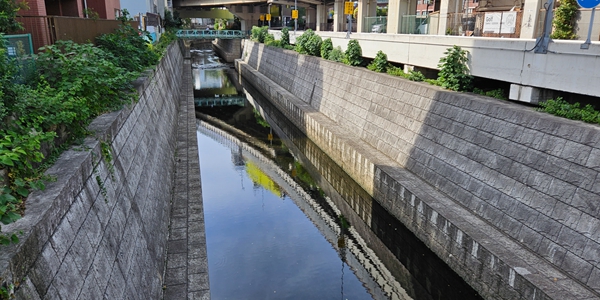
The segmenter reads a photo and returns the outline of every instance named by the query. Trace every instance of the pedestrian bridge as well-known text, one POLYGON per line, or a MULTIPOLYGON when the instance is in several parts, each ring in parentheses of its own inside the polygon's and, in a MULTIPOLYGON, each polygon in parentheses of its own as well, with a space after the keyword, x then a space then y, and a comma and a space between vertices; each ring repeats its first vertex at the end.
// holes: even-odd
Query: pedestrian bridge
POLYGON ((176 34, 178 38, 189 39, 213 39, 217 38, 222 39, 242 39, 246 37, 246 32, 239 30, 177 30, 176 34))

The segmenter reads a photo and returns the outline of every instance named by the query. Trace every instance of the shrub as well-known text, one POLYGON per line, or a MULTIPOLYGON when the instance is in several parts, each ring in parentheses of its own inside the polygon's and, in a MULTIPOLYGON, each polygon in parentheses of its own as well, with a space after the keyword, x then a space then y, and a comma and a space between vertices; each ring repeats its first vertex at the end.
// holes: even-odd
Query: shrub
POLYGON ((440 70, 438 74, 438 82, 440 82, 441 86, 448 89, 456 91, 468 91, 471 87, 472 77, 469 73, 469 70, 467 65, 468 61, 468 51, 462 49, 458 46, 454 45, 452 48, 448 48, 444 53, 446 56, 441 58, 438 66, 440 70))
POLYGON ((268 26, 256 27, 258 26, 253 26, 251 30, 251 40, 261 43, 264 43, 264 40, 266 36, 268 33, 268 26))
POLYGON ((320 50, 322 41, 321 37, 314 33, 314 31, 308 28, 303 34, 296 39, 296 44, 295 49, 298 53, 302 54, 306 54, 314 56, 320 57, 320 50))
POLYGON ((327 38, 322 42, 320 52, 321 57, 327 59, 329 58, 329 55, 333 49, 333 44, 331 38, 327 38))
POLYGON ((558 116, 568 118, 568 119, 579 120, 589 123, 596 123, 600 124, 600 112, 594 109, 593 105, 588 104, 582 108, 580 107, 580 103, 571 104, 566 101, 563 98, 559 97, 556 99, 551 99, 540 103, 541 110, 548 113, 558 116))
POLYGON ((416 81, 420 82, 425 80, 425 76, 419 71, 412 70, 407 74, 406 78, 412 81, 416 81))
POLYGON ((348 43, 347 50, 346 48, 344 63, 348 65, 355 66, 359 66, 361 65, 363 61, 362 56, 362 50, 357 40, 352 39, 348 43))
POLYGON ((385 73, 387 70, 388 66, 387 55, 380 50, 379 50, 376 55, 374 59, 367 67, 370 70, 375 71, 381 73, 385 73))
POLYGON ((289 34, 289 30, 287 27, 283 27, 281 31, 281 36, 280 43, 281 47, 285 48, 290 45, 289 34))
POLYGON ((148 42, 144 39, 144 35, 150 40, 147 32, 141 33, 136 29, 132 27, 129 23, 124 22, 114 33, 104 34, 96 38, 96 44, 101 48, 113 54, 113 60, 115 64, 125 69, 136 71, 141 71, 148 67, 157 64, 160 55, 148 47, 148 42))
POLYGON ((577 39, 577 35, 575 33, 575 23, 577 15, 578 10, 578 6, 576 0, 561 0, 560 4, 556 10, 555 15, 553 20, 553 24, 554 30, 551 35, 551 38, 556 39, 577 39))
POLYGON ((326 58, 329 60, 339 62, 343 62, 344 60, 344 52, 342 51, 340 46, 339 46, 335 48, 330 52, 328 57, 326 58))

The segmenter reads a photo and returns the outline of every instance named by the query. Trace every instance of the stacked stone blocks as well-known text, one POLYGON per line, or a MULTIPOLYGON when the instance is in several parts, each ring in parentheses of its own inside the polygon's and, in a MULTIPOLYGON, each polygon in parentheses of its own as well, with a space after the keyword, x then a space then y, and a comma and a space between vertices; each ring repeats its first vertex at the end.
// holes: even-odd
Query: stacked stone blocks
MULTIPOLYGON (((284 112, 328 153, 368 191, 374 193, 387 210, 398 213, 399 203, 410 203, 415 232, 424 240, 431 240, 430 222, 442 229, 442 235, 432 238, 437 241, 454 241, 464 253, 447 262, 462 273, 472 273, 474 286, 485 272, 467 269, 465 261, 476 259, 482 267, 497 273, 478 289, 491 296, 511 293, 499 291, 506 286, 526 298, 531 297, 537 288, 522 288, 528 284, 540 287, 565 281, 565 286, 544 291, 552 292, 552 297, 563 292, 581 299, 598 296, 600 279, 597 264, 600 259, 597 230, 600 226, 595 199, 599 199, 597 189, 593 184, 598 176, 598 130, 596 126, 583 124, 535 112, 530 109, 481 97, 444 91, 433 87, 293 53, 249 43, 245 51, 247 63, 238 65, 242 72, 256 68, 263 76, 252 80, 264 92, 269 95, 284 112), (507 253, 484 253, 491 247, 480 242, 495 234, 485 232, 477 239, 468 238, 476 232, 450 231, 457 222, 447 225, 441 216, 448 213, 445 207, 432 209, 432 202, 445 197, 439 191, 450 197, 454 205, 471 215, 463 228, 472 228, 477 221, 494 230, 518 249, 526 250, 527 261, 518 262, 507 253), (380 192, 391 187, 381 179, 391 174, 395 182, 399 181, 396 174, 408 171, 404 176, 427 182, 434 195, 431 200, 423 202, 418 198, 389 198, 398 195, 397 188, 390 193, 380 192), (535 259, 528 259, 534 253, 553 265, 537 274, 528 274, 535 268, 543 269, 535 259), (314 99, 320 93, 308 88, 316 78, 322 80, 322 98, 314 99), (282 91, 272 85, 281 81, 295 83, 282 91), (569 288, 567 282, 574 279, 581 288, 569 288), (345 141, 340 139, 349 132, 354 136, 345 141), (280 70, 283 63, 286 73, 280 70)), ((438 242, 442 256, 453 251, 447 242, 438 242)), ((422 193, 423 186, 415 186, 413 195, 422 193)), ((507 249, 507 245, 498 245, 498 249, 507 249)), ((537 289, 537 298, 542 290, 537 289)))
POLYGON ((177 120, 177 104, 172 95, 177 95, 182 63, 182 56, 177 46, 172 45, 156 70, 147 72, 138 82, 139 100, 120 111, 99 116, 88 128, 95 135, 85 139, 84 143, 65 152, 46 173, 57 178, 56 182, 48 183, 45 191, 34 192, 28 199, 25 216, 21 220, 2 228, 7 232, 21 232, 21 242, 2 251, 2 278, 5 283, 17 285, 16 296, 20 299, 60 298, 65 299, 91 299, 114 298, 144 299, 161 297, 167 235, 168 211, 171 194, 175 145, 174 132, 177 120))

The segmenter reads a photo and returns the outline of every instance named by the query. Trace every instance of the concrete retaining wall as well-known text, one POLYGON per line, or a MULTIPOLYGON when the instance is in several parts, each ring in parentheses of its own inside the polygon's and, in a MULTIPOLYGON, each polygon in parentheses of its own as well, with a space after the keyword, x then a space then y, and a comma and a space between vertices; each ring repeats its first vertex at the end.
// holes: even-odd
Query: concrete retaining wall
POLYGON ((213 43, 214 49, 219 56, 223 58, 226 62, 230 63, 237 59, 241 57, 241 39, 216 39, 213 43))
POLYGON ((25 216, 17 222, 3 227, 3 231, 20 233, 20 243, 2 249, 0 256, 0 269, 3 283, 15 286, 16 299, 161 299, 169 216, 169 207, 172 195, 179 87, 183 65, 183 56, 178 46, 173 43, 155 71, 146 72, 147 77, 138 79, 139 101, 120 111, 99 116, 88 128, 95 134, 81 145, 64 152, 46 174, 56 177, 56 182, 48 183, 45 191, 34 192, 27 200, 25 216))
POLYGON ((600 127, 554 117, 528 108, 494 99, 446 91, 435 87, 307 56, 246 41, 243 57, 236 65, 242 76, 271 98, 274 104, 390 212, 397 217, 472 286, 488 299, 594 299, 600 296, 600 204, 600 185, 593 185, 600 177, 600 127))

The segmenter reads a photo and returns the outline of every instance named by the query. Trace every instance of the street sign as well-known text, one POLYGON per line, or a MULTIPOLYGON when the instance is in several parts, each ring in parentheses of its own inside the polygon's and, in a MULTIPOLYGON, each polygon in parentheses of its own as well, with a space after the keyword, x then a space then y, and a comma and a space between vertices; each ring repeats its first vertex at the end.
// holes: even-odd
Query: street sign
POLYGON ((266 20, 269 21, 271 20, 271 14, 266 14, 266 20))
POLYGON ((261 21, 264 21, 264 15, 261 14, 259 17, 260 22, 261 21))
POLYGON ((354 6, 353 2, 345 2, 344 10, 344 14, 348 14, 349 15, 353 14, 354 10, 354 6))
POLYGON ((292 19, 298 19, 298 10, 292 10, 292 19))
POLYGON ((577 4, 578 3, 580 7, 585 8, 593 8, 599 5, 600 4, 600 0, 577 0, 577 4))

